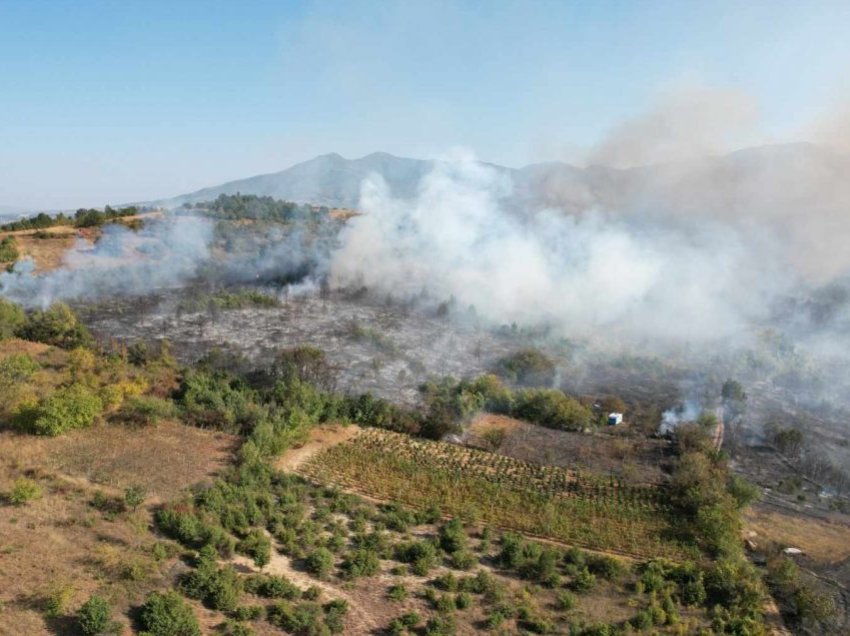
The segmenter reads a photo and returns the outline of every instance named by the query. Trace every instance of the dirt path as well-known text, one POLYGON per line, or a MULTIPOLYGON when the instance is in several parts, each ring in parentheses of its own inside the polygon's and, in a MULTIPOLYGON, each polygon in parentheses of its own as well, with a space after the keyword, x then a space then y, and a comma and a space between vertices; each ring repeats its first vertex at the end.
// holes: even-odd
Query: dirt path
POLYGON ((301 445, 287 450, 277 461, 275 465, 277 469, 289 472, 298 472, 299 468, 317 453, 331 447, 349 440, 359 433, 362 429, 358 426, 353 424, 345 425, 337 424, 314 426, 310 431, 307 441, 301 445))
POLYGON ((338 584, 332 584, 316 579, 308 574, 293 567, 290 558, 273 550, 270 562, 261 570, 254 565, 252 560, 244 556, 236 555, 231 559, 231 563, 239 570, 244 572, 268 574, 282 576, 300 587, 305 588, 312 586, 318 587, 326 595, 332 599, 343 599, 348 603, 349 609, 346 618, 346 634, 372 634, 384 627, 374 614, 356 595, 345 590, 338 584))

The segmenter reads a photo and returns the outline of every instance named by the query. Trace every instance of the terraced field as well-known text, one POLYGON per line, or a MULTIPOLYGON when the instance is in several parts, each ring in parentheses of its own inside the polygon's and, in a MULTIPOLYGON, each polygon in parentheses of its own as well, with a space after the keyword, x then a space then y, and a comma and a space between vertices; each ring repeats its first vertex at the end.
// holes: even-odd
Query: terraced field
POLYGON ((583 547, 639 557, 661 556, 678 559, 688 556, 688 550, 674 539, 670 521, 670 510, 662 487, 628 485, 613 478, 555 467, 538 465, 483 451, 445 443, 423 440, 379 429, 367 429, 345 442, 326 449, 314 455, 297 470, 318 483, 333 485, 379 499, 396 501, 419 508, 437 506, 444 514, 462 516, 500 527, 583 547))

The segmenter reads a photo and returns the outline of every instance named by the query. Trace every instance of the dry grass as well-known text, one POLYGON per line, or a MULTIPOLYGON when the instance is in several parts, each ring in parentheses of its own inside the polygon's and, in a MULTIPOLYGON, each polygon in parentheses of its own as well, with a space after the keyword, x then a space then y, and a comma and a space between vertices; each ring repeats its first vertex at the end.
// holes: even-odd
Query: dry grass
MULTIPOLYGON (((153 503, 173 497, 192 484, 209 478, 228 463, 235 438, 170 422, 165 423, 142 430, 103 425, 53 438, 40 438, 8 432, 0 432, 0 492, 6 492, 17 478, 25 476, 38 482, 44 495, 21 506, 0 504, 0 601, 2 612, 0 634, 73 634, 70 616, 94 591, 107 596, 113 604, 116 618, 124 623, 125 633, 130 633, 126 609, 142 602, 147 591, 171 586, 175 572, 183 567, 175 558, 158 562, 150 551, 156 541, 149 531, 153 503), (136 512, 122 512, 111 518, 90 505, 95 491, 119 496, 129 484, 141 484, 150 493, 145 504, 136 512), (64 616, 53 620, 44 617, 44 597, 57 586, 67 587, 69 598, 64 616)), ((220 616, 195 606, 201 622, 220 621, 220 616)))
POLYGON ((122 489, 131 484, 141 484, 153 498, 168 499, 187 486, 207 479, 228 464, 236 442, 234 436, 188 427, 175 422, 164 421, 157 425, 141 430, 115 425, 101 425, 53 438, 28 436, 6 431, 0 433, 0 487, 7 485, 2 482, 30 469, 53 473, 66 481, 122 489))
POLYGON ((756 543, 763 543, 764 539, 790 547, 796 547, 804 551, 807 556, 821 564, 827 565, 836 563, 850 557, 850 525, 842 521, 832 521, 793 514, 784 514, 780 512, 757 507, 753 507, 746 511, 744 516, 745 532, 755 532, 753 539, 756 543))
POLYGON ((592 434, 553 430, 505 416, 482 413, 474 418, 465 433, 464 442, 472 446, 495 452, 518 460, 563 467, 588 469, 602 474, 615 473, 630 483, 641 483, 654 484, 663 482, 663 466, 669 446, 668 441, 641 437, 633 437, 622 433, 623 429, 592 434), (494 449, 494 441, 499 443, 494 449))

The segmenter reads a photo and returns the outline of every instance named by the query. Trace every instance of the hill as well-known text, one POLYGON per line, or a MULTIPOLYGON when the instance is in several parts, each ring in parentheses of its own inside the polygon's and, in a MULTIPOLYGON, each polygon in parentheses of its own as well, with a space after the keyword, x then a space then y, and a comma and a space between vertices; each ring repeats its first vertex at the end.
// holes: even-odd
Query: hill
MULTIPOLYGON (((850 174, 850 157, 810 144, 778 144, 744 149, 725 155, 682 162, 623 169, 601 166, 578 167, 557 161, 529 165, 519 169, 489 164, 493 168, 510 176, 514 183, 514 201, 534 207, 555 206, 570 212, 597 208, 644 212, 650 203, 654 211, 682 213, 718 213, 729 216, 761 214, 779 215, 801 206, 838 207, 850 199, 850 184, 840 176, 850 174)), ((256 194, 301 203, 351 208, 358 207, 361 183, 369 174, 378 173, 384 178, 395 197, 414 197, 421 179, 433 169, 434 161, 401 157, 377 152, 357 159, 347 159, 335 153, 322 155, 279 172, 236 180, 152 203, 173 208, 184 203, 211 200, 222 194, 256 194)))

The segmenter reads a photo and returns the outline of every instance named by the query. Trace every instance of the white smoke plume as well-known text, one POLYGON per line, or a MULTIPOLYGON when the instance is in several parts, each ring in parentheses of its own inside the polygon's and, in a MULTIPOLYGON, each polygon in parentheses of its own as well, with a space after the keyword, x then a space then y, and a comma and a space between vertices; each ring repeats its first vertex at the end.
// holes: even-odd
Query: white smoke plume
POLYGON ((792 285, 769 237, 752 238, 731 224, 704 219, 691 223, 662 214, 639 216, 598 208, 573 216, 553 208, 526 214, 507 209, 502 202, 511 194, 512 182, 504 174, 462 155, 437 162, 434 171, 424 179, 415 201, 394 199, 379 176, 364 182, 361 204, 364 215, 353 220, 342 236, 342 247, 332 256, 331 281, 337 284, 361 283, 387 292, 405 289, 413 294, 424 288, 441 297, 454 297, 461 306, 472 305, 479 314, 495 323, 549 324, 559 328, 566 336, 604 331, 614 336, 702 341, 745 337, 749 324, 765 315, 770 299, 792 285))
POLYGON ((169 217, 154 221, 148 221, 142 230, 134 232, 118 224, 106 225, 100 239, 93 247, 81 239, 67 254, 62 267, 41 275, 33 275, 33 264, 29 260, 18 264, 13 272, 0 274, 0 295, 29 307, 44 308, 57 300, 96 299, 113 295, 140 295, 165 288, 177 286, 196 273, 197 269, 209 256, 209 247, 212 239, 213 225, 210 221, 196 217, 169 217))

